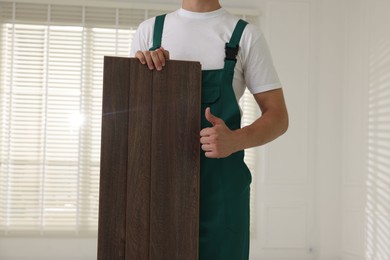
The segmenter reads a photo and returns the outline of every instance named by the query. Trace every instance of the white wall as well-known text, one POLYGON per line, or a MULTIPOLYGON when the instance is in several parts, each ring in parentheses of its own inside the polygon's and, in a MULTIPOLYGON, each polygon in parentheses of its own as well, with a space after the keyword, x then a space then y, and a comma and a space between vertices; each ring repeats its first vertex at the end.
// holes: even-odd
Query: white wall
POLYGON ((313 195, 314 177, 314 170, 311 161, 314 136, 310 134, 315 127, 309 107, 312 99, 316 97, 312 87, 311 66, 314 62, 313 57, 312 29, 311 25, 312 19, 311 13, 315 2, 310 1, 262 1, 259 7, 262 12, 261 26, 268 41, 279 76, 283 85, 289 111, 290 125, 288 132, 282 137, 268 145, 264 149, 264 160, 260 172, 261 180, 255 190, 259 192, 255 203, 260 205, 260 215, 256 222, 261 224, 257 232, 260 237, 259 241, 254 241, 251 252, 254 259, 314 259, 315 242, 314 237, 314 199, 313 195))
POLYGON ((390 259, 390 143, 390 18, 388 14, 390 10, 390 2, 386 0, 347 0, 345 50, 344 76, 345 80, 343 100, 343 140, 342 197, 342 259, 348 260, 375 259, 390 259))
POLYGON ((0 239, 0 259, 3 260, 96 260, 97 245, 96 238, 76 238, 78 239, 70 238, 23 238, 13 237, 15 238, 0 239))
POLYGON ((368 51, 367 15, 368 1, 364 0, 354 1, 349 0, 345 2, 348 7, 348 12, 346 12, 345 21, 346 30, 344 47, 345 51, 344 71, 343 108, 343 158, 342 177, 341 181, 342 191, 341 210, 342 218, 342 259, 365 259, 364 254, 364 226, 365 188, 366 160, 365 156, 367 137, 366 132, 367 98, 367 77, 368 61, 367 57, 368 51))
POLYGON ((340 199, 341 144, 342 105, 341 105, 343 81, 343 55, 344 25, 343 20, 344 10, 343 1, 335 0, 328 0, 326 1, 319 1, 316 10, 317 15, 316 38, 318 49, 316 50, 317 56, 317 74, 315 87, 317 91, 317 117, 316 170, 316 198, 317 212, 318 259, 325 260, 335 260, 340 258, 340 207, 339 203, 340 199))

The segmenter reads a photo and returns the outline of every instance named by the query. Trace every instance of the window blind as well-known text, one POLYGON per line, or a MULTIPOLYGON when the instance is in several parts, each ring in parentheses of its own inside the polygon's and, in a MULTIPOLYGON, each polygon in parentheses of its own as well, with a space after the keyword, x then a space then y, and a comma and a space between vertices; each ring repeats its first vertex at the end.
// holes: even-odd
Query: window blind
MULTIPOLYGON (((168 11, 130 8, 111 8, 95 6, 20 3, 16 2, 0 2, 0 122, 0 235, 46 235, 50 234, 95 235, 97 231, 101 116, 103 69, 103 56, 128 56, 133 36, 139 23, 148 18, 168 11)), ((241 105, 244 112, 243 124, 253 121, 256 114, 252 96, 247 92, 241 100, 241 105)), ((256 161, 255 151, 246 152, 246 160, 254 173, 256 161)), ((243 17, 254 22, 256 16, 243 17)))
MULTIPOLYGON (((256 237, 255 236, 256 224, 256 209, 255 205, 256 199, 256 179, 259 174, 257 174, 258 168, 259 157, 258 148, 251 148, 245 150, 245 155, 244 160, 250 170, 252 177, 252 181, 250 193, 250 229, 252 238, 256 237)), ((251 124, 254 120, 260 116, 260 112, 257 104, 252 94, 251 94, 247 88, 240 100, 239 104, 243 112, 241 122, 242 127, 251 124)))

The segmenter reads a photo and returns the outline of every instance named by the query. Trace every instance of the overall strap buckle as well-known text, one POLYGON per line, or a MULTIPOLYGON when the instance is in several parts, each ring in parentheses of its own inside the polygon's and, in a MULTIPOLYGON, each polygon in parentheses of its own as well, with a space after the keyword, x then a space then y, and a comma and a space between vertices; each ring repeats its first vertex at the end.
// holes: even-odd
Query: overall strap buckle
POLYGON ((236 57, 237 57, 239 49, 239 45, 238 44, 234 47, 230 47, 228 43, 226 43, 225 46, 225 60, 237 61, 236 57))
POLYGON ((225 68, 229 68, 234 69, 234 67, 237 61, 237 57, 239 49, 239 43, 242 35, 245 28, 248 23, 245 21, 240 19, 237 23, 235 27, 232 35, 229 42, 225 44, 225 56, 226 54, 225 61, 225 68))

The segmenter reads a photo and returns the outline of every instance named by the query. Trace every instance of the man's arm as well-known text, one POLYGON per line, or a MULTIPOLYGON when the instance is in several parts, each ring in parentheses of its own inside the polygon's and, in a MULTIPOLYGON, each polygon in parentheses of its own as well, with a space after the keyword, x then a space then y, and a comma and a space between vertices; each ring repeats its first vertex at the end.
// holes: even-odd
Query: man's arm
POLYGON ((285 133, 288 127, 288 114, 282 89, 277 89, 256 94, 255 93, 254 97, 262 112, 261 116, 251 124, 245 127, 233 131, 228 128, 223 121, 223 120, 211 114, 210 109, 206 109, 206 118, 214 127, 206 128, 201 130, 201 137, 200 141, 207 157, 214 158, 221 158, 226 157, 235 152, 252 147, 263 145, 275 139, 284 133, 285 133))

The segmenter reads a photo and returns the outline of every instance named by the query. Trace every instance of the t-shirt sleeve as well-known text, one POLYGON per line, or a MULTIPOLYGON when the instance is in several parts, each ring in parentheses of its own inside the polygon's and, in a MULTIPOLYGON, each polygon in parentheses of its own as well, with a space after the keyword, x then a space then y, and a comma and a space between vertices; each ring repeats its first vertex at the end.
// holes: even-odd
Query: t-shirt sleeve
POLYGON ((269 50, 268 45, 264 36, 259 30, 252 27, 250 30, 252 30, 253 34, 250 38, 246 39, 247 45, 245 46, 247 49, 245 60, 243 65, 245 84, 252 94, 259 93, 283 87, 282 86, 274 66, 273 61, 269 50))
POLYGON ((149 44, 153 29, 154 22, 154 18, 152 18, 141 23, 137 29, 137 30, 132 40, 130 51, 130 57, 134 57, 136 52, 139 50, 144 51, 149 49, 149 44))

